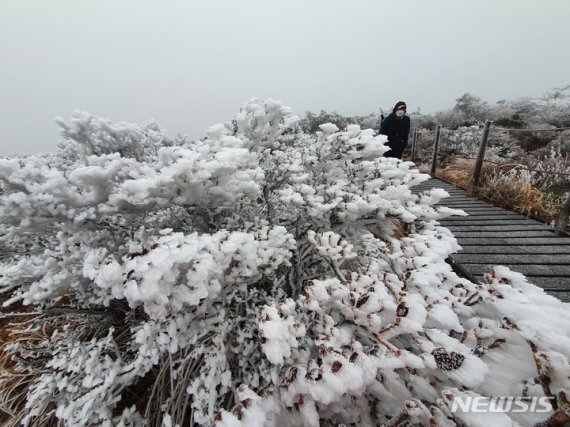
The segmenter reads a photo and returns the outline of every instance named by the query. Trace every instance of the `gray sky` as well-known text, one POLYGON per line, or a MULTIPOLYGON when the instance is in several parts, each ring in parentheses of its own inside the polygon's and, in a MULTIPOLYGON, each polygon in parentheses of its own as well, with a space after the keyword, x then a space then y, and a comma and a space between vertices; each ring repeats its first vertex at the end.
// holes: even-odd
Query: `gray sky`
POLYGON ((201 138, 205 127, 232 118, 244 100, 254 97, 281 99, 301 116, 306 111, 334 110, 347 115, 366 114, 390 107, 399 99, 408 102, 408 109, 428 113, 452 107, 458 97, 467 91, 489 102, 541 94, 554 87, 570 84, 570 0, 286 0, 0 0, 0 155, 29 154, 54 150, 60 138, 53 117, 69 117, 76 108, 119 121, 140 122, 153 118, 173 135, 179 133, 201 138))

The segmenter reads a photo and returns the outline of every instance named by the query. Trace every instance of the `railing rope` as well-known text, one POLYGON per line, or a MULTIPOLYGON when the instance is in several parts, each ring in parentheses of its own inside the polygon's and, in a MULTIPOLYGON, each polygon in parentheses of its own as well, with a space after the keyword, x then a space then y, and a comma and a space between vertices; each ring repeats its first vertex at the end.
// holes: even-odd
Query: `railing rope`
POLYGON ((545 129, 523 129, 509 128, 505 128, 501 129, 501 130, 509 132, 515 132, 513 133, 520 132, 552 132, 570 130, 570 127, 555 127, 557 128, 545 129))

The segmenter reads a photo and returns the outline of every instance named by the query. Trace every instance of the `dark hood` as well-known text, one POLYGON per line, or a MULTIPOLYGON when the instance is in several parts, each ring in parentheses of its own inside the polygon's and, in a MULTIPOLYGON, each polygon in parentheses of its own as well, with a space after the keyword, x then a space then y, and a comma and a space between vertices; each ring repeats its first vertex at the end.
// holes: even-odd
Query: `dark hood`
POLYGON ((401 101, 399 102, 397 102, 393 109, 393 113, 395 113, 398 109, 400 106, 404 106, 406 110, 406 106, 407 107, 405 102, 401 101))

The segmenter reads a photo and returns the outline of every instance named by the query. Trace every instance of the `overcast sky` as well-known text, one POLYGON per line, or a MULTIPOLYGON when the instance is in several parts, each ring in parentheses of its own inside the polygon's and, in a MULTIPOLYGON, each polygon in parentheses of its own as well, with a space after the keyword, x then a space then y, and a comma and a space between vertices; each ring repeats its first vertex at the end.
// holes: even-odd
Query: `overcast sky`
POLYGON ((76 108, 119 121, 140 122, 153 118, 173 135, 178 133, 200 138, 206 126, 233 118, 243 101, 253 97, 280 99, 300 116, 306 111, 335 110, 346 115, 362 115, 391 107, 398 99, 408 102, 408 109, 428 113, 452 107, 458 97, 467 91, 489 102, 540 95, 554 87, 570 84, 570 0, 351 0, 25 0, 0 0, 0 155, 29 154, 55 150, 60 138, 53 117, 69 117, 76 108))

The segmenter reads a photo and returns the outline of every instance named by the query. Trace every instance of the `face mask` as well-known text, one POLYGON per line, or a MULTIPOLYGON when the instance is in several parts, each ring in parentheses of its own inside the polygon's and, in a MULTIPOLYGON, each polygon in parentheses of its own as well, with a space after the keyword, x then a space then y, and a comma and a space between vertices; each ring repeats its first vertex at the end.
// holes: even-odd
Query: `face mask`
POLYGON ((399 117, 400 117, 404 116, 405 112, 404 110, 397 110, 396 112, 396 116, 399 117))

